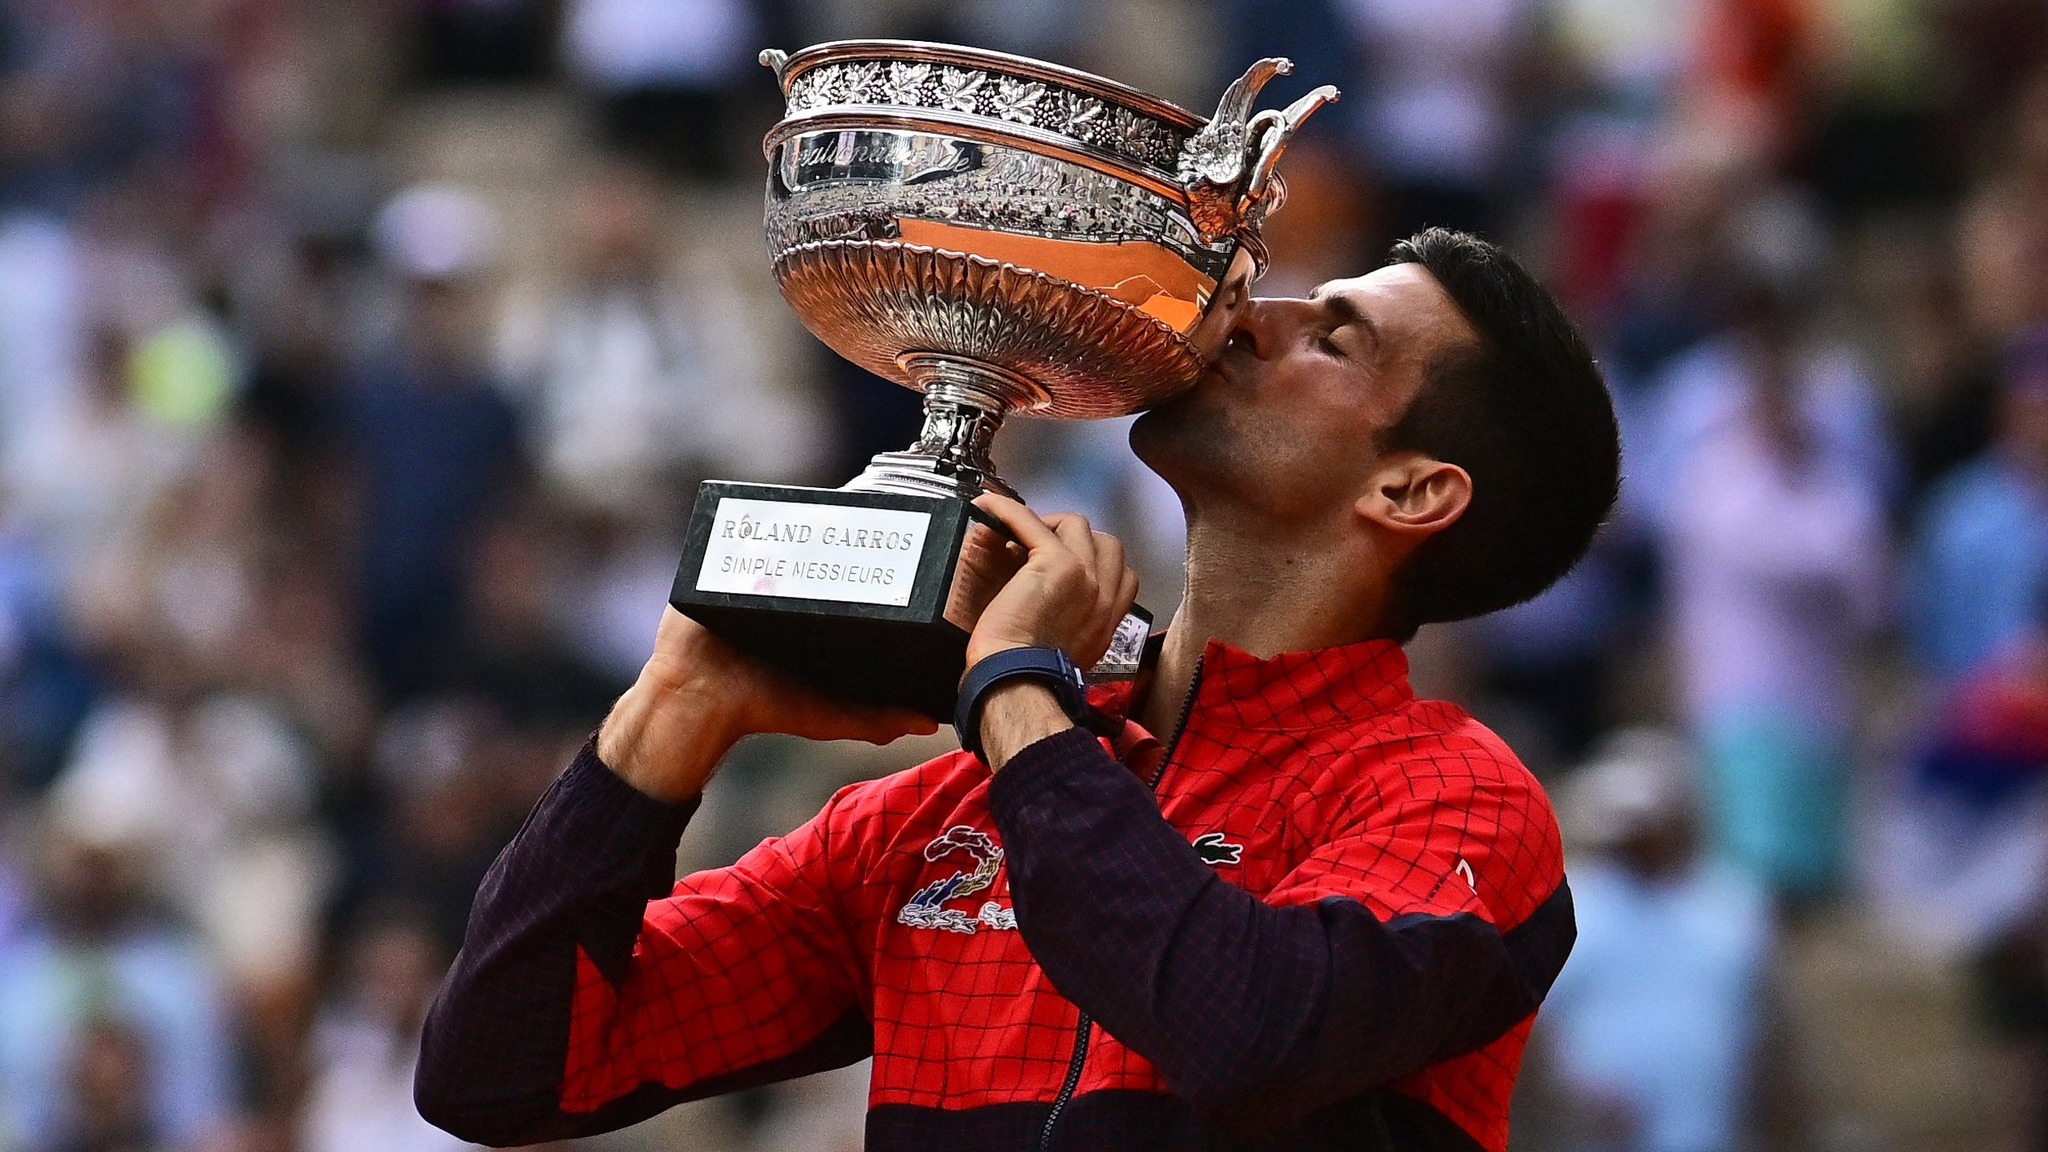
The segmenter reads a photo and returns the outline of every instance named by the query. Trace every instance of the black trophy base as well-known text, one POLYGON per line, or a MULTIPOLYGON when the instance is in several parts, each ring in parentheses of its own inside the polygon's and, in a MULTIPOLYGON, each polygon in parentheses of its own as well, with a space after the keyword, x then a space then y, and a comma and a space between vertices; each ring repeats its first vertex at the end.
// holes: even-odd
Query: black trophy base
POLYGON ((907 706, 944 723, 951 720, 969 632, 948 615, 966 529, 980 514, 968 501, 952 498, 708 481, 699 487, 670 603, 732 645, 842 700, 871 705, 907 706))

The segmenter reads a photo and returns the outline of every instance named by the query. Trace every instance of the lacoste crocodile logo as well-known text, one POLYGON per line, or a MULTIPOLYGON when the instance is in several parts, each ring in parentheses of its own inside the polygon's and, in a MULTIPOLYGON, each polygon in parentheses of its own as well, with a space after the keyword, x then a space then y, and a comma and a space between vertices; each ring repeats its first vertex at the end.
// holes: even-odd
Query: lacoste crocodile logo
POLYGON ((964 852, 977 864, 971 872, 955 872, 918 890, 898 912, 897 922, 912 927, 973 934, 980 928, 1016 930, 1015 911, 992 900, 984 902, 972 917, 964 910, 944 907, 948 902, 970 898, 989 888, 1001 868, 1004 853, 989 836, 966 825, 954 826, 928 844, 923 854, 926 861, 937 862, 957 852, 964 852))
POLYGON ((1193 846, 1202 861, 1212 866, 1240 864, 1244 845, 1227 842, 1222 832, 1212 832, 1201 836, 1193 841, 1193 846))

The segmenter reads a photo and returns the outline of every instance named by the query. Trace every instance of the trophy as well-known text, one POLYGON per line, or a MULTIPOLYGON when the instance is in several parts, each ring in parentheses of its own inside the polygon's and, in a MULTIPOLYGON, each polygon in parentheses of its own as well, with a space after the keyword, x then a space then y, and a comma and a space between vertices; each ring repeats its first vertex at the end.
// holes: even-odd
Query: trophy
MULTIPOLYGON (((761 53, 787 96, 787 115, 768 133, 765 229, 779 290, 807 328, 841 356, 923 394, 924 426, 913 447, 879 455, 861 475, 837 491, 707 480, 696 498, 670 603, 737 647, 844 699, 950 716, 977 605, 960 574, 967 531, 976 520, 993 523, 969 502, 986 490, 1017 496, 995 473, 987 450, 1008 414, 1095 420, 1137 413, 1185 390, 1228 338, 1234 309, 1266 264, 1259 226, 1286 196, 1274 167, 1302 121, 1338 93, 1322 86, 1283 109, 1253 110, 1260 88, 1292 65, 1265 58, 1228 87, 1210 120, 1098 76, 1008 54, 923 42, 867 40, 761 53)), ((1140 609, 1125 619, 1093 678, 1135 675, 1150 621, 1140 609)))

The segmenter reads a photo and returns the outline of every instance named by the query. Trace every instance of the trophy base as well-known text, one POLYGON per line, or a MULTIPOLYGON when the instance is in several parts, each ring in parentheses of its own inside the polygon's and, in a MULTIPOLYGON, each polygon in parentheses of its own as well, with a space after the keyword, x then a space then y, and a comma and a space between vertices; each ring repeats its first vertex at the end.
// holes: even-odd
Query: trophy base
MULTIPOLYGON (((946 723, 952 715, 974 611, 956 594, 962 545, 971 522, 988 517, 959 497, 706 481, 699 488, 669 603, 741 651, 792 674, 837 699, 864 704, 908 707, 946 723)), ((1093 678, 1135 675, 1150 621, 1149 613, 1134 608, 1093 678)))

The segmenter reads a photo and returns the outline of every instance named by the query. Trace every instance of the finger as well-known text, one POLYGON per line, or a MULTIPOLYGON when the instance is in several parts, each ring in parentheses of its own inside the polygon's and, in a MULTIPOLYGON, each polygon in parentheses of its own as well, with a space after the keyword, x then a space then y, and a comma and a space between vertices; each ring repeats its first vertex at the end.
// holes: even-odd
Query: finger
POLYGON ((886 745, 906 735, 931 735, 937 732, 939 725, 929 717, 909 709, 889 709, 872 716, 863 732, 854 737, 874 745, 886 745))
POLYGON ((984 553, 1014 555, 1021 560, 1026 550, 1002 530, 979 520, 970 520, 965 537, 965 548, 984 553))
POLYGON ((1090 639, 1091 664, 1100 660, 1113 643, 1135 600, 1135 580, 1110 585, 1111 591, 1100 607, 1094 621, 1098 630, 1090 639))
POLYGON ((1096 532, 1096 556, 1091 572, 1096 590, 1095 616, 1101 623, 1106 635, 1113 635, 1115 624, 1123 613, 1116 610, 1116 601, 1122 574, 1125 568, 1122 542, 1107 533, 1096 532))
POLYGON ((883 746, 906 734, 931 734, 937 730, 937 722, 915 710, 898 707, 868 706, 840 701, 780 670, 771 670, 766 676, 773 684, 780 723, 764 728, 814 740, 854 739, 883 746))
POLYGON ((1135 569, 1126 567, 1119 581, 1118 594, 1117 598, 1119 607, 1118 615, 1119 619, 1130 612, 1139 594, 1141 582, 1139 574, 1135 569))
POLYGON ((1059 544, 1059 539, 1050 526, 1022 504, 996 493, 985 493, 974 501, 975 506, 995 517, 1011 534, 1016 541, 1027 549, 1034 551, 1042 547, 1059 544))
POLYGON ((996 529, 977 522, 972 525, 961 550, 961 569, 979 579, 1000 586, 1028 560, 1027 551, 996 529))
POLYGON ((679 648, 691 633, 702 627, 670 605, 664 607, 655 631, 655 646, 657 650, 679 648))
POLYGON ((1053 528, 1056 536, 1081 563, 1084 569, 1093 575, 1098 569, 1098 533, 1094 532, 1086 519, 1078 514, 1064 513, 1047 518, 1046 522, 1053 528))
POLYGON ((849 739, 876 745, 886 745, 905 735, 928 735, 937 731, 937 724, 922 714, 902 709, 875 711, 849 709, 836 715, 814 717, 804 730, 792 733, 804 738, 823 741, 849 739))
POLYGON ((1140 578, 1134 569, 1126 566, 1113 576, 1103 577, 1102 586, 1108 590, 1099 615, 1102 627, 1091 663, 1099 661, 1114 641, 1118 630, 1135 605, 1140 587, 1140 578))
POLYGON ((1119 584, 1121 575, 1126 567, 1126 551, 1123 543, 1118 537, 1098 530, 1094 533, 1095 553, 1094 569, 1099 587, 1113 593, 1119 584))

